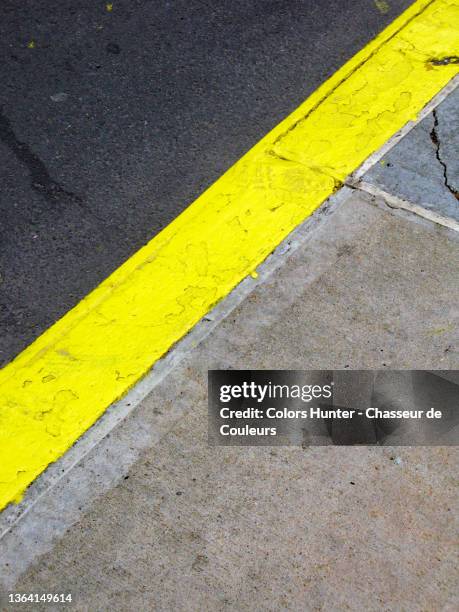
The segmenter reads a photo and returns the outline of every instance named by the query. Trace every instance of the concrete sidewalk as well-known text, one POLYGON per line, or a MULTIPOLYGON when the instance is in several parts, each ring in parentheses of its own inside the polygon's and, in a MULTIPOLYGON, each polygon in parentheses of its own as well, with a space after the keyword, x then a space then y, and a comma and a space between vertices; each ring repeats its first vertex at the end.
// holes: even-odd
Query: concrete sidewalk
MULTIPOLYGON (((458 608, 457 573, 457 448, 322 447, 312 448, 209 448, 207 444, 207 370, 213 368, 269 369, 386 368, 457 369, 459 233, 394 207, 393 202, 345 187, 336 204, 315 214, 315 221, 282 247, 275 272, 250 281, 254 288, 235 309, 228 305, 225 318, 146 396, 126 418, 30 509, 0 541, 2 593, 72 593, 74 602, 65 609, 86 610, 409 610, 454 610, 458 608)), ((201 324, 212 326, 212 314, 201 324)))
POLYGON ((407 200, 430 211, 459 222, 459 90, 456 89, 435 109, 430 113, 395 147, 364 176, 365 180, 400 198, 407 200))
POLYGON ((331 215, 266 283, 260 285, 201 345, 194 350, 79 467, 77 480, 61 483, 32 529, 26 519, 2 541, 2 560, 11 559, 13 568, 1 571, 14 592, 73 592, 76 609, 235 610, 339 610, 389 610, 454 609, 455 575, 456 490, 453 486, 459 456, 455 448, 407 448, 402 450, 371 448, 248 449, 207 447, 206 378, 208 368, 456 368, 457 294, 451 290, 457 280, 458 239, 452 231, 378 207, 366 195, 354 194, 331 215), (62 511, 78 520, 16 583, 15 568, 35 531, 58 530, 63 521, 62 511), (77 516, 70 499, 83 481, 97 499, 77 516), (132 463, 108 475, 106 454, 121 461, 129 453, 132 463), (43 525, 52 510, 60 508, 61 516, 43 525))

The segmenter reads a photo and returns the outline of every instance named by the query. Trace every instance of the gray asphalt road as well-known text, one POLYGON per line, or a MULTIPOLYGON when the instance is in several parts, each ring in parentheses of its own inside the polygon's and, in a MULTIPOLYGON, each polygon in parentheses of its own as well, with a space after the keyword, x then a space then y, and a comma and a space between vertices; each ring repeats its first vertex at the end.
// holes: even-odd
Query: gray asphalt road
POLYGON ((262 136, 411 3, 407 0, 389 0, 390 10, 384 15, 372 0, 264 0, 178 1, 114 0, 111 12, 102 1, 3 0, 0 6, 0 232, 0 364, 5 364, 176 216, 262 136))

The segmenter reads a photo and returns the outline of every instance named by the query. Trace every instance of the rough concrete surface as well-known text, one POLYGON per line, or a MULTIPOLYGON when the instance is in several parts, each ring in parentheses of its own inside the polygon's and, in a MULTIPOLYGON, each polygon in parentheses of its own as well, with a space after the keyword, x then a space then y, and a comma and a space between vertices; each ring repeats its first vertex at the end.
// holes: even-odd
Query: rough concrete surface
POLYGON ((207 444, 207 370, 211 368, 275 369, 366 368, 457 369, 458 271, 459 242, 456 232, 374 204, 368 197, 355 192, 310 237, 267 282, 259 285, 235 311, 167 377, 52 493, 44 497, 0 543, 1 577, 5 592, 73 592, 74 602, 65 609, 90 610, 407 610, 457 610, 457 448, 417 448, 209 448, 207 444), (57 524, 64 524, 66 512, 72 525, 63 533, 56 529, 54 543, 26 569, 23 562, 57 524), (83 487, 92 493, 75 508, 72 495, 83 487), (107 462, 112 457, 111 478, 98 476, 97 467, 107 462))
POLYGON ((401 198, 455 220, 459 220, 459 90, 456 89, 431 113, 422 121, 375 165, 364 176, 364 180, 373 184, 401 198))

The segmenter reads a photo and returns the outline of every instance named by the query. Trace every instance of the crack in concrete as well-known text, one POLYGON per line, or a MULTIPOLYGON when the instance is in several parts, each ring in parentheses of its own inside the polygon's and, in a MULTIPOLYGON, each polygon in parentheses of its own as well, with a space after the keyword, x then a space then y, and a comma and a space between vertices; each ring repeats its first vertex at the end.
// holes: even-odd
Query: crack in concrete
POLYGON ((434 65, 435 66, 440 66, 454 64, 459 64, 459 56, 449 56, 442 58, 438 58, 430 60, 430 64, 434 65))
POLYGON ((456 199, 459 200, 459 191, 454 188, 449 182, 448 177, 447 165, 442 158, 440 152, 440 145, 441 145, 437 129, 439 124, 438 114, 435 108, 432 112, 434 120, 434 124, 432 129, 430 133, 430 137, 435 147, 435 154, 438 161, 442 168, 443 172, 443 181, 445 186, 456 199))
MULTIPOLYGON (((297 164, 310 170, 314 172, 318 173, 331 179, 334 185, 333 190, 334 193, 341 188, 345 183, 319 166, 305 163, 301 161, 289 158, 276 152, 273 147, 265 152, 269 155, 280 161, 297 164)), ((269 210, 275 210, 280 207, 276 207, 269 210)))
POLYGON ((31 178, 31 188, 44 196, 47 201, 53 204, 60 201, 65 200, 81 205, 82 201, 81 197, 74 193, 67 191, 57 182, 52 179, 45 164, 31 149, 27 144, 20 141, 17 137, 7 116, 3 113, 3 109, 0 107, 0 141, 4 143, 21 163, 27 168, 31 178))

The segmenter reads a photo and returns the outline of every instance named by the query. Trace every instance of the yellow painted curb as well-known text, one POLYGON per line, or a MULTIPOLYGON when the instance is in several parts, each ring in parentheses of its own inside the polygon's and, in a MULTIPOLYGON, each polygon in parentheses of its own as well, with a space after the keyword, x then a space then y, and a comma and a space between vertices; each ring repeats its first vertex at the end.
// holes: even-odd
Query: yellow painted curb
POLYGON ((0 372, 0 508, 19 500, 26 487, 52 462, 60 456, 173 345, 217 302, 256 268, 283 239, 341 185, 343 180, 420 110, 458 71, 457 64, 440 61, 459 54, 459 0, 419 0, 321 87, 293 113, 264 138, 165 229, 0 372))

